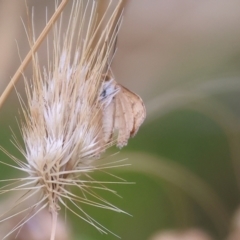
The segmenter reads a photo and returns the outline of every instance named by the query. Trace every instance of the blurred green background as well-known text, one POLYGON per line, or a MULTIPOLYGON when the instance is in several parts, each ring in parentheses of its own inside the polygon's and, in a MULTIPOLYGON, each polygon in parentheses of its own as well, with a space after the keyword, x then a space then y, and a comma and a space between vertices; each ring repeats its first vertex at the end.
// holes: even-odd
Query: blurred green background
MULTIPOLYGON (((240 100, 240 1, 219 1, 160 0, 156 1, 130 0, 125 2, 124 18, 118 38, 117 51, 112 67, 117 81, 141 96, 146 104, 147 118, 136 137, 130 140, 128 146, 123 149, 113 158, 118 159, 129 157, 130 166, 112 170, 112 173, 135 184, 110 186, 123 198, 108 194, 102 197, 133 216, 88 207, 83 208, 95 219, 124 240, 151 240, 151 236, 157 232, 168 229, 177 229, 200 228, 206 231, 215 239, 227 239, 232 232, 233 217, 239 205, 240 195, 240 135, 239 112, 240 100)), ((29 47, 20 18, 26 19, 24 1, 0 0, 0 29, 1 33, 0 44, 1 53, 0 64, 0 90, 4 89, 20 63, 15 39, 18 44, 20 56, 24 57, 29 47)), ((0 144, 14 155, 19 156, 18 151, 11 145, 11 130, 18 132, 15 118, 18 114, 19 104, 15 93, 13 92, 0 112, 1 125, 0 144)), ((72 233, 72 239, 82 239, 86 240, 117 239, 112 235, 100 234, 96 229, 67 212, 67 221, 72 233)), ((44 27, 46 5, 50 16, 53 11, 53 2, 33 0, 27 2, 30 7, 34 6, 37 34, 44 27)), ((1 179, 11 178, 18 174, 2 164, 0 169, 1 179)), ((107 180, 107 177, 96 172, 93 178, 107 180)), ((1 161, 10 162, 9 158, 0 152, 1 161)), ((17 88, 20 92, 23 88, 23 81, 19 80, 17 88)), ((118 148, 109 149, 109 154, 117 152, 118 148)), ((27 69, 26 75, 32 76, 27 69)), ((106 5, 106 0, 99 3, 106 5)))

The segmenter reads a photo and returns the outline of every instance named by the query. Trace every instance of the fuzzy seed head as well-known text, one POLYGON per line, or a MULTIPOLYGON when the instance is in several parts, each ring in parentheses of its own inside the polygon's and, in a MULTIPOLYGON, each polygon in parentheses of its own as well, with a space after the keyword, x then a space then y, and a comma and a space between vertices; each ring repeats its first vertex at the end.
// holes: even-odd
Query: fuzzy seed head
MULTIPOLYGON (((106 74, 110 72, 109 67, 110 57, 116 38, 119 23, 120 1, 104 28, 101 23, 96 24, 96 6, 95 1, 90 9, 90 17, 86 20, 89 6, 84 6, 81 0, 75 0, 72 6, 71 16, 66 30, 62 34, 61 24, 54 26, 54 33, 53 52, 47 52, 54 57, 45 68, 39 62, 37 53, 32 55, 33 68, 33 77, 29 82, 25 77, 25 86, 27 98, 26 104, 20 98, 24 120, 21 125, 21 131, 25 147, 23 149, 16 140, 16 145, 25 158, 26 163, 9 155, 19 165, 18 169, 28 173, 29 177, 19 180, 27 182, 18 187, 18 190, 28 190, 21 201, 36 195, 40 196, 38 202, 26 210, 34 209, 35 214, 47 207, 53 215, 60 209, 60 204, 104 233, 109 231, 83 211, 79 203, 87 204, 120 212, 122 211, 101 198, 90 189, 91 185, 99 189, 110 190, 101 183, 93 180, 89 174, 96 169, 110 168, 106 166, 96 167, 96 162, 104 151, 110 146, 116 144, 121 147, 127 144, 128 138, 134 135, 145 118, 145 109, 140 98, 132 92, 117 84, 113 78, 106 80, 106 74), (75 213, 65 202, 66 200, 79 209, 82 215, 75 213), (75 195, 67 187, 74 186, 81 192, 82 196, 75 195), (118 129, 118 136, 115 140, 113 132, 118 129), (95 202, 88 199, 87 194, 99 202, 95 202), (124 106, 120 105, 123 98, 124 106), (129 114, 129 123, 126 119, 129 114), (84 175, 87 180, 82 180, 84 175), (83 26, 88 22, 87 27, 83 26), (141 114, 141 119, 137 116, 141 114)), ((30 217, 18 224, 13 231, 19 228, 32 217, 30 217)))
MULTIPOLYGON (((103 105, 99 99, 102 83, 102 76, 104 72, 108 68, 107 64, 112 45, 110 38, 115 37, 110 35, 109 29, 113 29, 113 21, 117 17, 113 14, 95 46, 90 46, 96 31, 90 23, 94 20, 90 18, 87 32, 83 35, 83 29, 76 29, 84 20, 85 14, 79 14, 85 11, 80 0, 73 4, 72 16, 61 48, 59 39, 61 38, 59 29, 55 29, 55 36, 53 57, 53 62, 48 69, 42 71, 36 53, 33 58, 34 66, 34 74, 30 85, 25 78, 28 107, 24 112, 25 120, 22 131, 26 150, 24 155, 27 161, 30 175, 38 179, 37 183, 41 188, 48 202, 50 212, 59 210, 58 202, 61 194, 63 194, 64 184, 67 179, 72 178, 74 174, 86 173, 92 170, 92 161, 100 156, 101 153, 111 144, 104 142, 102 129, 102 109, 103 105), (73 39, 75 35, 75 31, 78 31, 79 43, 73 48, 73 39)), ((92 12, 96 11, 93 6, 92 12)))

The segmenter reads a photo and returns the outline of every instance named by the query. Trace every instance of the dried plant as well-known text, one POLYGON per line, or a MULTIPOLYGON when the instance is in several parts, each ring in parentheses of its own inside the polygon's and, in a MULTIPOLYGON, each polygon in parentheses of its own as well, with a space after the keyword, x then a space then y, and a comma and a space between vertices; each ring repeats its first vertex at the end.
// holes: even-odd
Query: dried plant
MULTIPOLYGON (((21 230, 24 224, 45 208, 52 214, 51 240, 55 239, 57 220, 57 215, 61 205, 79 217, 95 227, 101 232, 106 233, 111 232, 95 220, 84 211, 82 207, 85 204, 118 212, 124 212, 108 202, 92 190, 97 189, 113 192, 101 182, 94 180, 90 174, 96 170, 101 171, 106 171, 110 168, 125 165, 119 162, 99 163, 100 156, 107 148, 116 144, 119 148, 125 146, 130 136, 134 136, 145 118, 145 108, 140 97, 116 83, 109 67, 113 48, 121 19, 120 1, 111 15, 105 27, 101 30, 106 13, 98 24, 96 20, 96 3, 84 5, 82 0, 73 2, 70 18, 67 28, 62 38, 61 20, 54 26, 54 42, 53 53, 48 50, 48 55, 53 55, 53 60, 48 62, 48 66, 43 71, 37 55, 32 49, 33 78, 30 82, 24 77, 27 100, 26 104, 18 93, 23 113, 23 120, 20 125, 20 129, 24 143, 23 148, 14 134, 14 144, 23 155, 26 162, 15 157, 10 153, 2 149, 17 165, 2 163, 21 171, 29 176, 21 178, 11 179, 9 184, 1 189, 1 194, 13 191, 28 191, 17 202, 13 209, 17 207, 23 202, 32 197, 38 196, 38 201, 31 206, 13 214, 8 212, 3 215, 3 222, 21 213, 27 213, 5 238, 17 230, 21 230), (73 193, 69 187, 74 187, 79 190, 79 194, 73 193), (87 14, 90 9, 90 16, 88 20, 87 14), (78 213, 73 209, 79 209, 78 213)), ((33 44, 36 42, 33 34, 33 44)))

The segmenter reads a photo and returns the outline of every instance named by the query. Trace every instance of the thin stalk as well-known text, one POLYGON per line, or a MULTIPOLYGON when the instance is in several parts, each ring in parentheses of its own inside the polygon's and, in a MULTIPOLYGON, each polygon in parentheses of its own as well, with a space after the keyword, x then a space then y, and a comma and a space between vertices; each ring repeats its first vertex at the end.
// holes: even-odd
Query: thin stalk
POLYGON ((51 232, 51 236, 50 240, 55 240, 56 231, 57 223, 57 216, 58 218, 57 213, 58 215, 57 211, 53 211, 51 212, 52 218, 52 225, 51 232))
POLYGON ((9 83, 2 94, 0 98, 0 109, 9 95, 11 91, 21 75, 24 70, 28 64, 31 60, 34 53, 35 53, 50 30, 54 22, 56 21, 63 10, 68 1, 69 0, 62 0, 61 4, 60 4, 51 18, 48 22, 36 41, 33 45, 23 61, 19 67, 9 83))

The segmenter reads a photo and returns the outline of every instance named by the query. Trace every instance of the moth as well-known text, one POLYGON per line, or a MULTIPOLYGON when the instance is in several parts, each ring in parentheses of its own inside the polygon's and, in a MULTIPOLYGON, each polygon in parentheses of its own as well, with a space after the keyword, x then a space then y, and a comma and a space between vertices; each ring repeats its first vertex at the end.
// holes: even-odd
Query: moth
POLYGON ((117 146, 120 148, 127 145, 129 138, 135 136, 139 128, 145 119, 146 115, 146 110, 144 104, 142 100, 139 96, 116 82, 113 77, 109 75, 105 75, 103 79, 99 99, 102 105, 102 118, 103 138, 106 143, 110 142, 113 138, 114 133, 117 132, 117 146))

